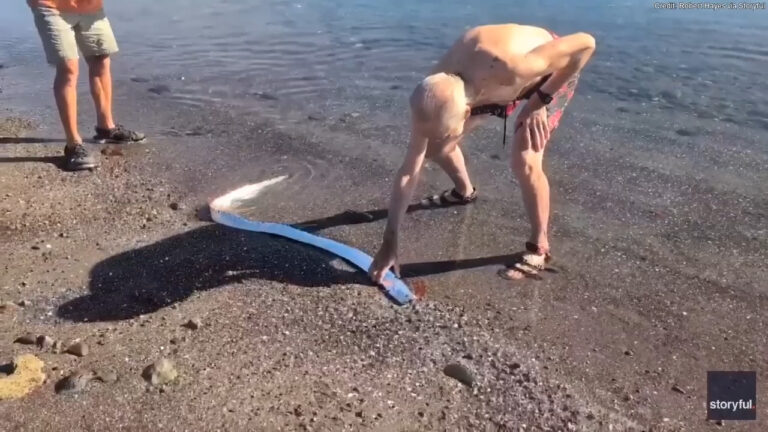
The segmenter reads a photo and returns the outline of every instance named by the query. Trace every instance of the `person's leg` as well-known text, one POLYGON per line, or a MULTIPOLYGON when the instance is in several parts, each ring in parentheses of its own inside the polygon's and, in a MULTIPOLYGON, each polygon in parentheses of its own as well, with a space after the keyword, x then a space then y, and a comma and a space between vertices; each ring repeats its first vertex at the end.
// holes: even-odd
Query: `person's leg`
MULTIPOLYGON (((531 232, 526 246, 526 250, 514 266, 505 270, 501 274, 504 278, 515 279, 520 279, 528 275, 534 275, 543 268, 549 258, 550 248, 548 233, 548 227, 550 212, 550 189, 548 180, 543 168, 543 162, 544 150, 537 152, 527 147, 524 140, 525 130, 521 128, 514 135, 511 157, 511 167, 520 185, 524 204, 531 226, 531 232)), ((576 75, 553 96, 553 102, 547 107, 549 128, 551 135, 558 126, 565 108, 574 94, 578 79, 576 75)))
MULTIPOLYGON (((431 143, 427 150, 427 158, 437 163, 453 182, 455 191, 462 197, 466 198, 472 196, 475 191, 469 176, 461 146, 462 138, 470 133, 485 121, 485 118, 477 116, 469 118, 464 125, 462 137, 447 143, 443 143, 437 147, 433 147, 431 143)), ((458 197, 449 197, 453 201, 458 197)))
POLYGON ((115 125, 112 112, 112 82, 110 66, 110 59, 108 55, 93 56, 85 58, 89 67, 89 79, 91 94, 95 105, 97 116, 97 127, 103 129, 113 129, 115 125))
POLYGON ((548 226, 550 210, 550 192, 548 180, 543 169, 543 151, 537 152, 527 148, 523 148, 523 138, 524 130, 520 129, 514 136, 514 140, 511 158, 511 167, 520 185, 524 204, 531 226, 531 233, 528 241, 537 245, 543 250, 549 250, 548 231, 548 226))
POLYGON ((32 8, 35 23, 46 55, 47 62, 56 68, 53 90, 62 125, 66 136, 67 145, 71 147, 75 144, 82 141, 77 128, 77 103, 78 53, 74 28, 75 23, 69 15, 63 15, 54 9, 44 8, 32 8))
POLYGON ((112 97, 111 55, 117 53, 119 49, 109 21, 102 10, 91 14, 83 14, 79 23, 79 30, 77 34, 78 44, 89 65, 89 83, 97 114, 96 134, 95 139, 101 142, 113 142, 120 143, 140 141, 144 139, 144 135, 130 130, 115 123, 113 118, 112 97))
POLYGON ((462 196, 466 197, 471 195, 474 191, 466 166, 463 154, 458 143, 451 143, 451 150, 435 153, 429 158, 439 165, 454 183, 456 192, 462 196))
POLYGON ((59 114, 66 138, 66 146, 70 148, 82 143, 82 139, 78 132, 77 119, 77 90, 78 68, 78 59, 68 59, 60 61, 56 67, 56 75, 54 81, 54 94, 59 114))
POLYGON ((77 25, 77 16, 70 14, 62 14, 53 9, 36 7, 32 9, 36 27, 41 39, 48 63, 56 67, 56 74, 53 87, 54 95, 60 118, 66 137, 66 143, 64 151, 64 168, 68 170, 80 170, 94 168, 99 164, 82 144, 82 139, 78 131, 77 122, 77 92, 78 62, 79 58, 74 27, 77 25))

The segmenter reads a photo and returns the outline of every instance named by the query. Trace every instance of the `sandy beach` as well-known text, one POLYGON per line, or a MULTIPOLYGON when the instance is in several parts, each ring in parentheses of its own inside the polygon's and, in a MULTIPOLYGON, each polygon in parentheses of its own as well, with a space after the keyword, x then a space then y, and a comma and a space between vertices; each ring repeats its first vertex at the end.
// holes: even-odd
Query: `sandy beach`
MULTIPOLYGON (((329 255, 286 240, 230 229, 204 219, 209 200, 244 184, 288 174, 289 178, 242 212, 252 218, 298 225, 373 254, 382 233, 391 178, 402 157, 404 125, 354 111, 283 112, 282 96, 250 89, 250 105, 184 95, 180 77, 150 73, 116 72, 115 96, 120 122, 139 126, 151 138, 145 143, 123 147, 88 144, 101 155, 101 167, 93 172, 65 173, 59 167, 63 143, 47 81, 24 76, 24 67, 5 62, 0 70, 0 298, 0 363, 30 352, 44 362, 45 383, 22 399, 0 402, 0 430, 15 431, 279 431, 760 431, 768 429, 768 410, 758 402, 757 421, 715 423, 706 420, 707 370, 757 370, 759 402, 767 394, 768 216, 767 132, 757 105, 739 123, 735 108, 718 118, 686 117, 671 98, 657 128, 644 127, 652 94, 585 83, 584 97, 576 97, 548 151, 554 206, 552 232, 555 261, 542 280, 504 281, 495 274, 524 243, 528 225, 496 126, 482 132, 467 146, 470 169, 481 196, 473 206, 409 213, 404 227, 403 276, 427 284, 427 297, 405 308, 394 306, 349 265, 329 255), (116 378, 92 381, 75 394, 57 394, 57 383, 80 369, 116 378), (143 376, 147 366, 164 357, 174 362, 178 377, 167 385, 151 385, 143 376), (90 348, 81 357, 14 341, 27 334, 90 348)), ((420 197, 444 190, 449 180, 430 165, 416 194, 420 197)), ((86 86, 81 87, 81 129, 86 136, 93 128, 86 86)))

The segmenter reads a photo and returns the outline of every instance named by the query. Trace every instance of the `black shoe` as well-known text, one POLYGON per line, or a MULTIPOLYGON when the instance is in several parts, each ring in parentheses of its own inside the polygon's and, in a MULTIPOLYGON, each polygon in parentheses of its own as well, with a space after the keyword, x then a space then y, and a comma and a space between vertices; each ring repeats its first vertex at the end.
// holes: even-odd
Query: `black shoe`
POLYGON ((82 144, 77 144, 73 147, 65 146, 64 155, 64 169, 68 171, 75 171, 91 169, 97 167, 98 163, 95 159, 82 144))
POLYGON ((100 143, 114 143, 118 144, 140 142, 145 139, 145 134, 129 130, 121 125, 117 125, 111 129, 105 129, 97 127, 95 128, 96 134, 93 138, 100 143))

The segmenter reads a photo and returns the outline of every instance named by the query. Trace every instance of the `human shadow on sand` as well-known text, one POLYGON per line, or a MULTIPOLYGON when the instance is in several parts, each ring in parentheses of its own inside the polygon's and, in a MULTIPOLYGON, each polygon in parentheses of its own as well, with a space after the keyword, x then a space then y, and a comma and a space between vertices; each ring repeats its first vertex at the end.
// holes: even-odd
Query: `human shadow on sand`
POLYGON ((63 157, 49 156, 32 157, 28 156, 22 157, 0 157, 0 164, 11 163, 46 163, 51 164, 59 168, 61 168, 63 164, 63 157))
MULTIPOLYGON (((153 312, 184 300, 197 291, 204 291, 250 279, 270 280, 303 287, 320 289, 337 284, 372 285, 365 273, 340 264, 341 260, 330 253, 279 237, 239 230, 212 223, 108 258, 96 264, 90 272, 89 294, 69 301, 59 307, 57 313, 59 317, 76 322, 122 320, 153 312)), ((507 263, 514 255, 503 255, 483 258, 404 264, 401 269, 403 277, 410 278, 507 263)), ((325 218, 299 223, 294 226, 313 232, 336 226, 372 222, 386 217, 386 210, 375 210, 367 212, 345 212, 325 218)), ((409 211, 427 209, 416 204, 409 211)))
POLYGON ((10 137, 0 136, 0 144, 48 144, 53 143, 62 144, 66 143, 66 140, 58 138, 27 137, 10 137))

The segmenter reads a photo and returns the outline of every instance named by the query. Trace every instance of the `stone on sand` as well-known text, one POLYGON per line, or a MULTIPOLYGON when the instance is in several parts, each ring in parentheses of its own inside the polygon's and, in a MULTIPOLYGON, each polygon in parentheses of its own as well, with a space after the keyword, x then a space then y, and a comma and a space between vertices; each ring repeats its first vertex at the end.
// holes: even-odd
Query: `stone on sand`
POLYGON ((469 387, 472 387, 475 381, 475 378, 472 372, 465 366, 459 363, 453 363, 446 366, 443 371, 445 375, 452 378, 469 387))
POLYGON ((95 378, 95 373, 91 371, 81 370, 76 370, 71 374, 57 382, 55 386, 55 390, 57 394, 62 394, 75 393, 83 391, 91 380, 95 378))
POLYGON ((12 368, 13 372, 7 376, 0 379, 0 400, 4 400, 17 399, 23 397, 44 383, 46 377, 43 371, 44 363, 35 356, 27 354, 17 357, 14 361, 12 368))
POLYGON ((54 343, 54 339, 48 336, 44 335, 41 335, 37 337, 36 342, 37 346, 42 350, 46 350, 52 347, 54 343))
POLYGON ((0 313, 4 313, 8 312, 9 313, 18 311, 20 308, 20 306, 14 303, 10 302, 2 302, 4 303, 0 303, 0 313))
POLYGON ((60 341, 54 341, 52 348, 53 353, 58 354, 62 353, 64 349, 63 343, 60 341))
POLYGON ((36 339, 37 339, 34 335, 30 334, 26 334, 21 336, 14 340, 14 343, 17 343, 27 345, 32 345, 36 343, 36 339))
POLYGON ((68 350, 64 351, 69 354, 74 355, 78 357, 83 357, 89 354, 89 347, 85 343, 81 342, 77 342, 66 349, 68 350))
POLYGON ((118 378, 115 372, 103 370, 95 371, 95 378, 104 383, 113 383, 117 382, 118 378))
POLYGON ((172 360, 163 358, 145 368, 142 375, 145 380, 156 386, 163 385, 171 382, 177 378, 178 373, 172 360))
POLYGON ((196 319, 191 319, 183 325, 185 327, 191 330, 198 330, 202 325, 202 323, 200 319, 194 318, 196 319))

